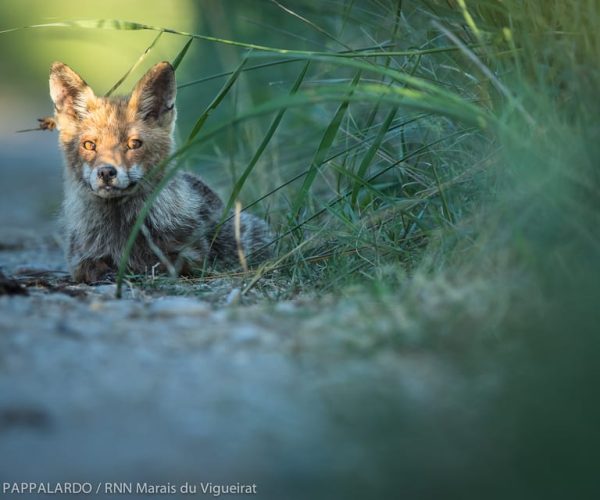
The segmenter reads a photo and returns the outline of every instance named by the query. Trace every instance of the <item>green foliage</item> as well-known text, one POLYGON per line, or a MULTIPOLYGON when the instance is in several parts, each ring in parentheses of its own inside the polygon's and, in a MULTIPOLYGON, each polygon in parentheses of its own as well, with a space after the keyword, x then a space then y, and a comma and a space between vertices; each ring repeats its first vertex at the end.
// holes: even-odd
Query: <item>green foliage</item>
MULTIPOLYGON (((292 6, 276 3, 264 15, 263 39, 242 40, 132 20, 69 20, 29 25, 26 30, 88 30, 105 37, 108 31, 159 32, 107 94, 114 92, 160 46, 165 34, 182 41, 171 58, 183 74, 193 74, 196 80, 178 83, 184 104, 180 128, 188 138, 162 167, 168 166, 167 181, 179 167, 192 166, 219 186, 227 199, 224 221, 238 198, 244 201, 244 207, 268 214, 277 235, 278 259, 268 267, 287 272, 295 287, 317 289, 379 279, 379 267, 390 265, 412 272, 431 262, 438 270, 451 266, 476 266, 505 251, 517 257, 528 253, 545 262, 544 245, 553 240, 556 226, 569 233, 570 249, 599 245, 593 226, 597 219, 598 174, 590 164, 597 130, 592 111, 599 77, 594 62, 600 54, 597 31, 598 9, 594 2, 548 2, 541 4, 488 0, 480 2, 347 2, 319 11, 311 1, 292 6), (205 76, 194 62, 197 43, 239 51, 229 58, 237 67, 205 76), (223 77, 229 77, 218 92, 204 86, 223 77), (203 110, 187 104, 214 95, 203 110), (288 39, 289 35, 300 36, 300 42, 288 39), (297 62, 305 63, 298 74, 297 62)), ((142 212, 128 245, 134 242, 147 207, 142 212)), ((126 270, 123 256, 120 279, 126 270)))
MULTIPOLYGON (((276 233, 277 258, 249 274, 229 273, 248 291, 268 274, 278 282, 277 298, 343 296, 339 302, 323 306, 329 327, 345 332, 351 343, 442 352, 462 360, 461 368, 488 376, 492 367, 504 377, 501 394, 494 399, 484 434, 490 441, 494 477, 513 478, 497 489, 485 488, 485 498, 585 498, 594 462, 592 453, 581 453, 578 444, 587 442, 597 425, 598 319, 600 228, 600 127, 598 123, 600 76, 600 7, 597 0, 551 0, 536 2, 512 0, 401 1, 377 0, 326 2, 261 2, 261 13, 255 12, 257 3, 236 2, 236 8, 261 19, 260 30, 245 29, 235 15, 214 26, 199 23, 198 32, 139 21, 63 21, 29 27, 28 31, 92 32, 98 39, 122 30, 140 38, 144 32, 166 34, 130 60, 124 80, 144 55, 155 55, 168 35, 178 41, 169 59, 178 62, 180 134, 188 138, 160 168, 167 168, 160 190, 178 169, 193 166, 228 199, 224 220, 236 201, 269 219, 276 233), (562 472, 564 485, 549 475, 548 470, 562 472), (544 469, 540 456, 552 464, 544 469), (558 444, 547 436, 561 436, 558 444)), ((129 252, 153 200, 152 196, 139 216, 128 243, 129 252)), ((478 462, 463 481, 486 480, 478 462)), ((119 280, 127 272, 123 256, 119 280)))

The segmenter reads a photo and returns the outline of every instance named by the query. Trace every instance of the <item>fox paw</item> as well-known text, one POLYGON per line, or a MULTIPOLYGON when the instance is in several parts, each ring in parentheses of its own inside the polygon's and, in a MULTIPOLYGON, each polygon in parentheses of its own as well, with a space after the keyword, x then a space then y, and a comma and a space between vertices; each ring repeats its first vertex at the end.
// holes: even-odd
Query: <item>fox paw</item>
POLYGON ((116 277, 116 273, 104 260, 99 260, 97 261, 85 261, 78 264, 73 272, 73 279, 77 282, 90 283, 107 282, 105 281, 113 282, 116 277))

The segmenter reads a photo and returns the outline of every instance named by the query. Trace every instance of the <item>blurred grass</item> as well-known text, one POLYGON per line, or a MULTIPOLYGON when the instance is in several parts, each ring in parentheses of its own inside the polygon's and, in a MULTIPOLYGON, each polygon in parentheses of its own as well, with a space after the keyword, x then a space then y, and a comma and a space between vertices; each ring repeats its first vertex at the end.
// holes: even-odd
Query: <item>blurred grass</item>
MULTIPOLYGON (((204 22, 185 27, 134 17, 130 19, 171 30, 167 59, 179 58, 179 135, 191 138, 174 154, 174 168, 193 167, 220 189, 231 208, 236 199, 269 219, 277 233, 277 259, 255 277, 275 268, 289 285, 277 298, 331 294, 344 298, 329 314, 330 324, 346 326, 351 334, 371 336, 379 346, 434 349, 455 356, 472 369, 484 374, 488 366, 500 367, 507 381, 490 421, 491 441, 509 439, 514 461, 504 465, 522 488, 516 498, 587 498, 592 460, 583 442, 597 443, 590 434, 599 409, 591 389, 597 378, 600 224, 600 126, 598 122, 600 75, 600 7, 596 1, 367 1, 270 3, 259 13, 254 2, 239 2, 228 17, 218 3, 207 1, 204 22), (548 473, 542 462, 564 469, 565 481, 548 473), (554 448, 548 444, 554 432, 563 436, 554 448), (196 34, 188 52, 179 51, 196 34)), ((110 72, 113 84, 149 46, 146 38, 124 68, 110 72)), ((94 29, 86 37, 109 40, 119 32, 94 29)), ((89 62, 69 61, 84 74, 89 62)), ((75 27, 55 27, 61 33, 81 33, 75 27)), ((160 55, 151 53, 144 65, 160 55)), ((144 38, 142 31, 127 36, 144 38)), ((256 284, 251 274, 244 283, 256 284)))

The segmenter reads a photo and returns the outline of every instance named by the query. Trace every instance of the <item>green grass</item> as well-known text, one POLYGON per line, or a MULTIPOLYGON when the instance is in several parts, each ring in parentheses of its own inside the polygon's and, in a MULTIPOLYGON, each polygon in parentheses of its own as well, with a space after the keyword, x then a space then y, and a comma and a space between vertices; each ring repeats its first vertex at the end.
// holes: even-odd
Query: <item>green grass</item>
MULTIPOLYGON (((114 93, 137 68, 148 61, 164 35, 181 37, 181 50, 171 58, 177 68, 185 68, 193 44, 218 44, 239 49, 237 68, 179 84, 186 93, 203 94, 203 84, 227 77, 208 105, 180 124, 180 135, 187 136, 171 159, 167 181, 176 170, 191 165, 223 187, 228 212, 239 198, 247 208, 268 216, 276 232, 277 259, 260 273, 276 268, 288 273, 294 290, 343 289, 346 285, 376 283, 381 267, 397 267, 410 276, 418 272, 454 272, 462 267, 483 266, 497 254, 512 253, 517 262, 526 254, 534 260, 567 259, 561 252, 581 247, 598 248, 596 199, 599 179, 593 164, 594 107, 598 73, 593 62, 599 54, 598 8, 594 2, 546 2, 544 6, 491 0, 479 2, 386 2, 374 1, 330 3, 321 15, 310 1, 294 7, 277 3, 272 19, 286 19, 299 35, 305 30, 322 50, 301 49, 273 27, 268 43, 254 43, 123 20, 60 21, 29 26, 25 29, 95 30, 102 37, 105 30, 157 31, 157 35, 106 95, 114 93), (541 249, 548 241, 557 228, 570 234, 564 248, 541 249), (277 70, 284 84, 264 87, 277 70), (221 172, 213 176, 205 164, 221 172)), ((140 228, 139 223, 130 237, 130 248, 140 228)), ((119 279, 126 274, 124 255, 119 279)))
MULTIPOLYGON (((121 21, 58 22, 30 29, 95 29, 100 38, 109 29, 159 32, 140 59, 149 64, 152 51, 166 35, 180 37, 182 50, 171 58, 193 78, 180 83, 180 137, 186 137, 172 157, 164 185, 177 169, 192 167, 217 186, 231 208, 238 199, 245 208, 268 218, 275 231, 276 258, 258 270, 220 274, 207 270, 199 282, 230 278, 246 292, 274 283, 270 297, 278 300, 307 297, 319 305, 331 328, 346 332, 349 344, 432 350, 461 358, 464 368, 480 374, 500 365, 507 378, 490 433, 509 427, 521 469, 514 478, 544 479, 531 456, 548 454, 541 427, 560 428, 561 418, 582 424, 576 439, 583 439, 598 405, 573 402, 566 394, 581 394, 592 401, 589 383, 597 374, 597 301, 600 294, 600 126, 598 121, 600 77, 600 6, 593 0, 528 2, 514 0, 434 1, 349 0, 325 2, 286 2, 266 16, 265 41, 246 41, 121 21), (234 63, 208 74, 192 60, 195 44, 215 44, 237 52, 234 63), (220 90, 209 92, 211 82, 220 81, 220 90), (539 407, 530 395, 540 393, 539 407)), ((563 457, 572 457, 576 446, 566 438, 550 454, 572 480, 563 497, 580 498, 573 491, 586 485, 576 479, 592 463, 584 453, 565 466, 563 457)), ((149 205, 142 212, 129 242, 130 250, 149 205)), ((120 281, 126 276, 125 255, 120 270, 120 281)))

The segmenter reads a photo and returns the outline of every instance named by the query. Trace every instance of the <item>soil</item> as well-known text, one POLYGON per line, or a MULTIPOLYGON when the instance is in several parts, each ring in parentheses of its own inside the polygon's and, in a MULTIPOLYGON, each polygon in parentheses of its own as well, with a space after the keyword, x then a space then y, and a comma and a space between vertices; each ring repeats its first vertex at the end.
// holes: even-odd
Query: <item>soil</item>
POLYGON ((305 297, 279 302, 267 291, 241 297, 239 281, 231 280, 160 282, 147 286, 127 285, 124 300, 114 299, 115 284, 84 285, 72 283, 65 269, 60 236, 55 221, 61 196, 60 161, 52 134, 41 136, 39 148, 24 148, 15 137, 1 145, 0 166, 14 172, 13 183, 0 183, 0 466, 2 481, 92 482, 98 498, 111 498, 107 483, 130 484, 134 490, 141 483, 179 488, 185 483, 256 484, 257 498, 394 498, 401 491, 406 498, 439 490, 428 479, 431 470, 442 484, 453 481, 453 474, 483 459, 477 445, 479 416, 464 405, 474 386, 449 362, 424 350, 378 347, 378 323, 367 319, 353 330, 344 319, 357 316, 350 303, 331 297, 305 297))

